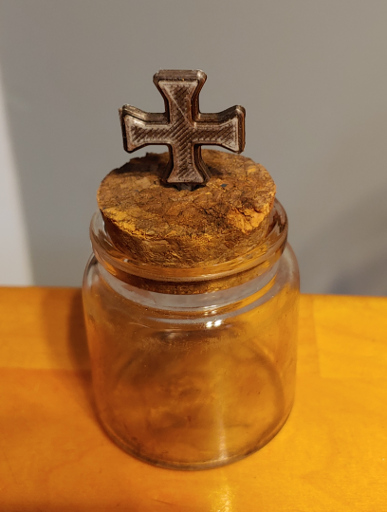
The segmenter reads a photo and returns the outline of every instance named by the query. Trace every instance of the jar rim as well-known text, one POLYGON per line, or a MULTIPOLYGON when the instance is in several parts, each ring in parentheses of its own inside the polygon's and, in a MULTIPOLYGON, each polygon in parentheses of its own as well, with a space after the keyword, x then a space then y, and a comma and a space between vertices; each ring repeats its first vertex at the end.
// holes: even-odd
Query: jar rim
POLYGON ((288 222, 286 212, 279 201, 275 199, 271 215, 270 227, 266 236, 258 246, 234 259, 224 262, 194 267, 166 267, 153 265, 132 259, 114 244, 106 230, 102 215, 98 209, 93 216, 90 225, 90 237, 94 253, 98 261, 111 273, 115 275, 117 270, 137 277, 149 280, 175 283, 186 282, 204 281, 229 277, 234 274, 244 272, 263 264, 276 261, 282 253, 286 243, 288 230, 288 222))

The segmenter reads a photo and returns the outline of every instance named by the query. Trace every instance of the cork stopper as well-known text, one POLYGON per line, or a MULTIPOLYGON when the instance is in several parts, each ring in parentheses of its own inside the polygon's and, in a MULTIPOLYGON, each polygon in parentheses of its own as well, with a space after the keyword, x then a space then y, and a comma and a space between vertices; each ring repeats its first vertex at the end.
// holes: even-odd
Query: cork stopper
POLYGON ((97 194, 98 205, 104 220, 106 230, 115 245, 133 260, 153 265, 174 268, 184 268, 205 267, 228 261, 243 255, 256 247, 265 237, 270 226, 270 217, 275 197, 275 185, 266 168, 246 157, 213 150, 203 150, 202 158, 210 172, 206 186, 199 186, 193 190, 181 189, 163 183, 163 177, 170 160, 169 153, 155 154, 149 153, 145 157, 133 159, 120 168, 109 173, 101 183, 97 194))

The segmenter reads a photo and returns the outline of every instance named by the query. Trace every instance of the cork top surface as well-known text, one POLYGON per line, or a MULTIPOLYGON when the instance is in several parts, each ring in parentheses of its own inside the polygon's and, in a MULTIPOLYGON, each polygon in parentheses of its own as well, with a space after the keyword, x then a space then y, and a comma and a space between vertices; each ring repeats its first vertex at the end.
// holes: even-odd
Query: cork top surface
POLYGON ((182 190, 162 184, 161 179, 169 158, 169 153, 149 154, 141 158, 135 158, 120 168, 109 173, 102 182, 97 195, 98 205, 104 219, 106 229, 114 244, 134 260, 169 267, 193 267, 210 265, 233 259, 249 251, 260 242, 267 232, 275 196, 275 185, 270 175, 264 167, 243 156, 212 150, 203 150, 202 156, 211 173, 208 184, 192 190, 182 190))

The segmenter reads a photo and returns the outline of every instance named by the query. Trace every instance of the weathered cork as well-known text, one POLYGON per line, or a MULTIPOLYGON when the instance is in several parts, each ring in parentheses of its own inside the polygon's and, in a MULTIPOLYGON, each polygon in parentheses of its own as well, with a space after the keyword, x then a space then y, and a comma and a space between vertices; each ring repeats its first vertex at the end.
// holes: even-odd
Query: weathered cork
POLYGON ((179 190, 172 186, 162 185, 161 179, 169 157, 168 153, 158 154, 148 154, 144 157, 133 159, 122 167, 109 173, 101 183, 97 197, 99 207, 105 222, 106 229, 114 244, 128 254, 130 258, 145 263, 170 267, 188 268, 208 266, 231 260, 242 255, 257 246, 267 233, 275 197, 275 185, 270 175, 264 167, 243 156, 212 150, 202 150, 203 159, 212 173, 207 185, 193 190, 179 190))

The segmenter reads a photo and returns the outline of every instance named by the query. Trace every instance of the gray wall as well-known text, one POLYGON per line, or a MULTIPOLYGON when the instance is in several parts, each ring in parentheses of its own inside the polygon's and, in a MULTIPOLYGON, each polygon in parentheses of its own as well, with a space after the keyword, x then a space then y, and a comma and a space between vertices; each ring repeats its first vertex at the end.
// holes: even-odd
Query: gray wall
POLYGON ((153 73, 162 68, 203 69, 209 78, 201 94, 201 111, 215 112, 240 102, 247 110, 247 146, 244 154, 265 165, 277 183, 279 198, 286 207, 290 220, 290 238, 301 265, 303 291, 325 293, 387 294, 387 1, 346 0, 240 1, 131 0, 0 0, 0 62, 8 125, 19 185, 34 283, 45 285, 78 285, 89 252, 88 223, 96 205, 95 195, 99 182, 108 171, 122 164, 130 157, 123 151, 117 108, 127 102, 149 111, 162 111, 163 103, 152 81, 153 73))

